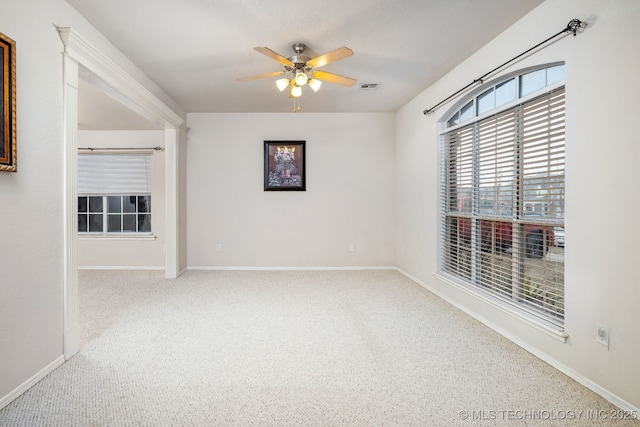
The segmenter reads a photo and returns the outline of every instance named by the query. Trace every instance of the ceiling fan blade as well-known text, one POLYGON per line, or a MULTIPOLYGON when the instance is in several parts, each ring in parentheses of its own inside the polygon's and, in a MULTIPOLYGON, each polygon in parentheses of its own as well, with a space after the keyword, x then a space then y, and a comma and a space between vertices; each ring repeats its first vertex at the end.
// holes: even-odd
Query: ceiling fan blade
POLYGON ((312 60, 307 61, 307 65, 314 68, 321 67, 328 64, 348 57, 354 54, 352 50, 344 46, 327 53, 311 59, 312 60))
POLYGON ((353 86, 358 81, 351 78, 345 77, 335 74, 319 70, 313 72, 313 78, 320 80, 338 84, 349 87, 353 86))
POLYGON ((236 80, 240 82, 244 81, 247 81, 276 76, 280 75, 285 73, 287 71, 274 71, 276 72, 267 73, 259 75, 251 76, 247 77, 239 78, 236 80))
POLYGON ((296 65, 288 59, 270 49, 266 47, 255 47, 254 50, 275 60, 286 66, 293 67, 296 65))

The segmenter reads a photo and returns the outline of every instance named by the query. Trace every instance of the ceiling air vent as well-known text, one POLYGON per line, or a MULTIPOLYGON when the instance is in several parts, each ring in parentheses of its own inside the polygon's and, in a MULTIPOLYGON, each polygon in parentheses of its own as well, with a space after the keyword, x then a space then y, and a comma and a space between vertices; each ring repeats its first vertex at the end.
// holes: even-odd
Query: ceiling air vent
POLYGON ((377 89, 380 84, 381 83, 373 83, 369 82, 371 83, 361 83, 360 88, 360 89, 365 90, 373 90, 377 89))

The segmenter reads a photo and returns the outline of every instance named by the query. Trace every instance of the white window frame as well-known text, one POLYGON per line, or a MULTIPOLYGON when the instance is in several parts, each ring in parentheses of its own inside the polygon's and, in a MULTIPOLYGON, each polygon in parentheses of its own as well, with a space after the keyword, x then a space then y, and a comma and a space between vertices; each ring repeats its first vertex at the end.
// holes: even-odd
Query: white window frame
POLYGON ((496 114, 497 111, 503 111, 537 97, 542 94, 556 89, 565 86, 564 79, 550 84, 545 85, 545 87, 521 97, 520 93, 519 77, 538 71, 545 69, 551 69, 561 66, 565 66, 563 61, 525 68, 508 74, 490 82, 486 83, 479 87, 463 98, 455 103, 453 107, 448 110, 439 121, 440 134, 465 126, 471 121, 478 121, 486 117, 496 114), (497 107, 479 114, 477 112, 477 99, 490 89, 500 86, 504 83, 512 79, 516 80, 514 91, 514 97, 513 101, 502 104, 497 107), (472 109, 473 114, 457 124, 449 126, 448 122, 454 117, 456 113, 460 113, 470 102, 473 104, 472 109))
POLYGON ((151 202, 145 212, 139 211, 138 197, 145 197, 151 201, 151 193, 143 194, 110 194, 106 195, 86 194, 78 194, 79 205, 80 205, 80 198, 87 198, 87 211, 81 211, 79 206, 78 210, 79 221, 81 215, 86 215, 86 231, 81 231, 79 226, 78 232, 80 237, 98 237, 102 236, 109 237, 116 237, 153 236, 151 202), (109 231, 109 217, 119 216, 121 220, 121 229, 125 216, 135 216, 136 229, 139 227, 139 215, 149 215, 149 230, 109 231), (109 210, 109 197, 136 197, 136 211, 134 212, 118 212, 113 212, 109 210), (98 215, 102 215, 102 227, 100 231, 89 231, 89 215, 98 215), (89 207, 90 203, 89 198, 102 198, 102 210, 91 212, 89 207))
MULTIPOLYGON (((157 237, 153 231, 152 210, 152 203, 148 204, 146 212, 139 212, 137 197, 143 196, 153 201, 151 191, 153 150, 142 149, 144 150, 126 151, 122 150, 104 151, 99 150, 79 154, 79 156, 100 156, 101 159, 106 159, 108 155, 113 159, 121 159, 125 156, 130 159, 138 159, 133 162, 133 168, 137 167, 141 170, 131 169, 132 165, 128 165, 128 160, 122 163, 123 170, 118 170, 120 166, 109 160, 104 163, 106 171, 90 169, 89 173, 83 172, 82 163, 79 157, 78 192, 78 237, 82 239, 100 239, 104 238, 149 240, 153 240, 157 237), (123 221, 125 215, 136 215, 136 228, 138 228, 138 215, 149 215, 150 229, 142 231, 109 231, 109 216, 119 215, 123 221), (110 212, 108 203, 111 196, 122 197, 136 197, 136 212, 127 213, 119 212, 110 212), (92 213, 102 215, 102 229, 98 231, 89 231, 89 216, 91 212, 89 206, 89 200, 93 197, 102 197, 102 211, 92 213), (87 210, 81 213, 79 205, 81 198, 87 198, 87 210), (86 215, 86 231, 81 231, 79 225, 81 215, 86 215)), ((94 168, 104 164, 100 161, 88 163, 94 168)))
MULTIPOLYGON (((447 270, 448 263, 447 254, 446 230, 451 206, 447 194, 449 164, 446 158, 450 143, 446 138, 451 132, 477 124, 488 118, 516 108, 544 95, 564 88, 564 79, 546 85, 540 89, 521 97, 520 92, 520 76, 539 70, 556 67, 564 63, 555 63, 532 67, 515 72, 480 87, 456 103, 442 118, 439 122, 441 149, 440 210, 439 269, 438 276, 463 290, 491 303, 496 307, 534 323, 546 331, 551 331, 562 340, 567 339, 564 330, 564 309, 559 317, 556 313, 552 316, 542 314, 540 310, 525 306, 519 301, 480 287, 475 273, 471 271, 471 277, 462 277, 447 270), (511 102, 504 103, 496 108, 478 114, 477 103, 478 97, 490 90, 514 78, 516 92, 511 102), (454 123, 451 119, 457 115, 461 117, 462 110, 467 112, 465 120, 454 123), (470 105, 473 114, 468 114, 470 105)), ((481 257, 480 223, 485 220, 500 221, 498 210, 487 219, 479 211, 480 200, 479 191, 475 187, 479 185, 478 171, 479 166, 473 166, 474 208, 468 214, 463 212, 458 216, 463 217, 468 216, 473 228, 470 245, 472 257, 470 264, 475 268, 475 260, 481 257)), ((524 242, 519 242, 516 227, 524 227, 524 223, 532 222, 530 218, 525 218, 525 212, 531 207, 522 201, 519 204, 520 216, 514 216, 512 244, 518 245, 513 256, 514 274, 518 273, 517 268, 524 256, 524 242)), ((564 205, 562 205, 562 218, 541 218, 538 222, 544 227, 564 227, 564 205)), ((523 283, 512 283, 512 288, 521 288, 523 283)), ((564 134, 562 135, 562 157, 564 160, 564 134)), ((564 203, 564 174, 562 180, 562 195, 564 203)), ((564 281, 564 263, 562 266, 562 281, 564 281)), ((474 153, 473 161, 477 163, 477 153, 474 153)), ((561 296, 564 306, 564 291, 561 296)), ((477 134, 472 139, 476 140, 477 134)), ((527 184, 521 183, 523 187, 527 184)))

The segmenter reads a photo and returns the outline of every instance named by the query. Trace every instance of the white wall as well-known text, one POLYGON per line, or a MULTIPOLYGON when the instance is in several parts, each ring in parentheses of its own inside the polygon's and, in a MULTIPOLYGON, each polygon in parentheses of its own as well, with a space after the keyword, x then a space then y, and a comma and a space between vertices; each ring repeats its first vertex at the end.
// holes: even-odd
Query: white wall
POLYGON ((25 380, 62 355, 63 301, 62 284, 63 279, 62 248, 63 238, 62 177, 61 64, 61 42, 51 22, 55 7, 44 2, 37 14, 19 0, 3 1, 0 16, 0 31, 17 42, 17 173, 0 172, 0 205, 1 231, 0 258, 2 262, 0 281, 0 387, 0 399, 25 380))
MULTIPOLYGON (((129 237, 123 238, 80 236, 78 243, 78 268, 141 268, 164 269, 165 259, 164 247, 165 243, 166 215, 165 192, 165 151, 153 151, 152 157, 151 196, 151 217, 152 229, 155 239, 151 240, 143 238, 129 237)), ((111 148, 136 147, 165 147, 164 131, 78 131, 78 147, 111 148)))
POLYGON ((17 132, 18 138, 17 173, 0 173, 0 217, 2 221, 0 227, 0 257, 2 264, 0 281, 0 408, 6 404, 37 379, 63 360, 64 242, 63 164, 64 156, 63 138, 62 59, 63 46, 55 25, 72 27, 86 39, 100 49, 175 111, 182 115, 180 108, 63 0, 2 0, 0 16, 0 31, 17 42, 17 132))
POLYGON ((190 268, 229 266, 252 267, 302 267, 395 266, 395 190, 396 186, 394 113, 362 114, 291 114, 188 114, 187 182, 188 264, 190 268), (263 140, 306 140, 306 191, 263 192, 263 140), (351 243, 356 244, 354 253, 348 250, 351 243), (216 244, 222 244, 222 251, 215 251, 216 244))
POLYGON ((640 88, 637 78, 640 73, 640 33, 623 29, 634 28, 640 16, 640 3, 636 0, 548 0, 403 108, 397 116, 398 170, 398 266, 456 304, 481 317, 527 348, 551 361, 620 403, 640 407, 640 333, 639 288, 637 282, 637 256, 640 252, 640 230, 636 225, 640 199, 636 197, 640 171, 636 164, 640 154, 639 134, 640 88), (451 104, 446 105, 429 117, 421 113, 491 69, 564 28, 573 17, 592 23, 583 33, 562 39, 504 71, 509 72, 526 66, 554 61, 566 61, 566 258, 565 279, 567 343, 563 343, 458 291, 433 276, 437 270, 438 178, 436 123, 451 104), (595 342, 597 322, 610 326, 611 338, 609 350, 595 342))

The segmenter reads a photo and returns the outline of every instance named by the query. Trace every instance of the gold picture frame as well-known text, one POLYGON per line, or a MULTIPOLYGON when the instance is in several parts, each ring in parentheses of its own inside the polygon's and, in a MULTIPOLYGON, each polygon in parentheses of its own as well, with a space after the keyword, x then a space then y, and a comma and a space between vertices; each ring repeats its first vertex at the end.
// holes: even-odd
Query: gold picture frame
POLYGON ((0 90, 0 114, 2 117, 0 121, 0 171, 17 172, 17 166, 16 109, 16 43, 10 38, 0 32, 0 75, 2 75, 2 86, 0 90))

